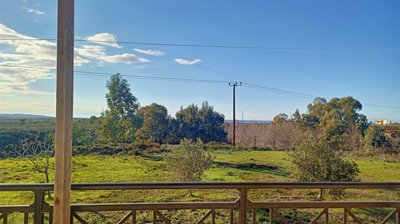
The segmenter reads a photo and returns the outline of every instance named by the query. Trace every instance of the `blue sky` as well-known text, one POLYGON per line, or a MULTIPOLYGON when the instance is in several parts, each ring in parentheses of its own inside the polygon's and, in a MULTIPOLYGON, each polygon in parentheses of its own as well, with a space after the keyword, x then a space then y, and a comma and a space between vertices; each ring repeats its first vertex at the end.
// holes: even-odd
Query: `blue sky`
MULTIPOLYGON (((309 94, 327 97, 354 96, 364 104, 363 112, 371 119, 386 119, 400 121, 400 109, 371 106, 377 104, 400 106, 400 13, 400 2, 395 0, 373 1, 366 0, 342 1, 322 1, 318 0, 296 1, 290 0, 262 1, 144 1, 120 0, 116 1, 76 0, 75 38, 91 40, 84 42, 76 42, 76 70, 113 73, 119 72, 125 75, 139 75, 240 81, 309 94), (279 50, 201 48, 119 44, 112 41, 216 45, 243 45, 291 48, 388 49, 379 51, 279 50), (96 43, 96 40, 110 40, 106 43, 96 43)), ((1 39, 14 38, 56 38, 56 1, 38 0, 3 0, 0 10, 0 113, 29 113, 55 115, 55 81, 54 77, 55 55, 55 41, 6 41, 1 39)), ((182 106, 207 100, 218 110, 225 114, 228 120, 232 118, 232 89, 226 84, 216 84, 162 81, 138 79, 126 76, 133 92, 143 106, 155 102, 166 106, 172 115, 182 106)), ((266 120, 281 112, 290 114, 297 108, 304 112, 311 98, 298 97, 243 87, 237 88, 237 112, 240 120, 242 110, 246 119, 266 120)), ((74 112, 75 116, 97 115, 105 108, 106 76, 84 76, 76 73, 74 112)))

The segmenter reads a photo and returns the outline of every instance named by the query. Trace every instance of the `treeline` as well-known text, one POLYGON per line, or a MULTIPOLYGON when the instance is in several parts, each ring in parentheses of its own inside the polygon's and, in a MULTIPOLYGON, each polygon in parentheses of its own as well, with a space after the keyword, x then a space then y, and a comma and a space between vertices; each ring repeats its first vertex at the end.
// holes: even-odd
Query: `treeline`
MULTIPOLYGON (((270 124, 237 124, 237 144, 243 147, 250 147, 267 148, 281 150, 289 150, 293 149, 302 142, 306 141, 325 142, 335 149, 357 153, 394 152, 400 153, 400 125, 388 134, 385 126, 380 126, 371 124, 365 115, 360 113, 362 105, 359 101, 351 97, 344 97, 342 98, 333 98, 329 101, 323 98, 316 98, 313 102, 308 105, 306 113, 301 113, 297 109, 291 116, 284 114, 278 114, 270 124)), ((231 129, 231 124, 225 124, 226 131, 231 129)), ((227 139, 231 139, 231 134, 230 132, 227 139)))
MULTIPOLYGON (((106 96, 107 108, 99 117, 93 116, 89 119, 83 119, 75 120, 73 126, 73 146, 76 148, 84 148, 88 149, 96 146, 101 148, 107 145, 112 145, 123 149, 127 147, 131 148, 139 145, 156 143, 159 144, 176 144, 185 139, 189 139, 195 141, 198 139, 205 143, 212 142, 223 142, 227 141, 227 134, 224 129, 223 125, 225 120, 224 115, 215 111, 213 107, 206 100, 200 107, 194 104, 185 107, 181 107, 174 117, 169 115, 165 106, 154 103, 150 105, 141 107, 136 97, 132 94, 127 80, 122 78, 121 74, 115 74, 107 82, 106 86, 108 90, 106 96)), ((49 124, 45 131, 35 130, 22 130, 4 131, 0 132, 0 157, 12 156, 14 147, 18 145, 23 140, 34 140, 36 139, 50 143, 54 145, 54 121, 42 121, 49 124)), ((25 120, 23 121, 16 121, 20 127, 31 124, 31 122, 25 120)))
POLYGON ((204 142, 225 142, 227 135, 223 127, 224 121, 224 115, 214 111, 213 107, 206 102, 199 107, 193 104, 186 107, 182 107, 173 117, 169 115, 167 110, 164 106, 154 103, 148 106, 140 107, 138 100, 131 92, 128 82, 119 74, 114 74, 107 83, 108 92, 106 95, 107 105, 107 109, 98 119, 100 126, 100 134, 110 143, 124 147, 126 144, 130 144, 134 142, 166 144, 174 144, 178 143, 183 139, 189 139, 193 140, 200 139, 204 142))

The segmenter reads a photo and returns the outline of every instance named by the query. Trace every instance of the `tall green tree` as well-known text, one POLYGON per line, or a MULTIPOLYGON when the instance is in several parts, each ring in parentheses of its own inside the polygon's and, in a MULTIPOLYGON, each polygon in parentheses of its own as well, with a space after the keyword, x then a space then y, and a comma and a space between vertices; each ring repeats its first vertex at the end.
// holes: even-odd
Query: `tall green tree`
POLYGON ((200 137, 200 133, 199 131, 201 127, 201 120, 199 114, 199 109, 197 105, 193 104, 192 104, 185 108, 181 107, 179 111, 177 112, 175 117, 178 122, 179 126, 179 136, 183 137, 188 139, 195 140, 200 137))
POLYGON ((168 119, 168 114, 167 110, 164 106, 154 103, 150 105, 140 108, 137 115, 143 119, 143 124, 138 130, 136 134, 140 139, 147 140, 159 143, 165 143, 167 140, 169 122, 168 119))
POLYGON ((102 132, 105 137, 111 142, 115 144, 120 143, 128 143, 134 141, 134 136, 135 130, 139 125, 140 121, 136 115, 139 105, 137 98, 132 94, 127 80, 122 78, 121 74, 117 73, 108 80, 106 85, 108 92, 106 95, 107 106, 108 108, 102 115, 101 124, 102 122, 102 132))
POLYGON ((310 129, 318 132, 320 140, 333 145, 337 149, 347 147, 345 139, 346 133, 348 133, 350 129, 359 130, 362 136, 369 125, 366 115, 361 114, 362 104, 357 100, 352 97, 344 97, 342 98, 333 98, 328 101, 323 98, 316 98, 312 103, 308 105, 308 111, 299 118, 299 113, 295 113, 292 117, 296 117, 297 123, 304 129, 310 129))
POLYGON ((209 105, 207 101, 203 102, 202 106, 198 112, 201 122, 200 137, 203 142, 220 141, 218 142, 225 141, 227 137, 227 134, 223 126, 224 122, 224 115, 219 113, 215 111, 214 110, 213 106, 209 105))
POLYGON ((203 102, 202 107, 199 109, 197 105, 192 104, 185 108, 181 107, 180 111, 176 112, 176 118, 179 128, 179 132, 178 136, 189 139, 194 140, 200 138, 203 142, 218 141, 226 141, 226 137, 227 135, 223 127, 224 120, 224 116, 218 112, 214 111, 213 107, 206 102, 203 102))

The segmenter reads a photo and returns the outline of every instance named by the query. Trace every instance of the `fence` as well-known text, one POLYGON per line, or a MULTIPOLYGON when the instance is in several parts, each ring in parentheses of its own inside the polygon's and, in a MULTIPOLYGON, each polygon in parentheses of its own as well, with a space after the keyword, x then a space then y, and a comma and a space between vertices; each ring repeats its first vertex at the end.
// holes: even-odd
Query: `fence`
MULTIPOLYGON (((203 209, 208 211, 193 223, 199 224, 205 222, 216 224, 217 210, 228 210, 227 218, 231 224, 236 223, 242 224, 249 223, 258 224, 257 211, 261 209, 268 212, 269 218, 268 223, 291 223, 279 210, 284 209, 320 209, 319 213, 310 220, 305 221, 299 218, 296 223, 330 223, 330 209, 341 209, 343 223, 364 223, 350 209, 385 208, 392 210, 378 223, 393 223, 400 224, 400 201, 302 201, 252 201, 248 199, 248 191, 256 189, 285 189, 289 190, 300 189, 306 190, 311 189, 382 189, 399 191, 400 183, 358 183, 354 182, 338 183, 331 183, 265 182, 258 182, 254 183, 89 183, 72 185, 72 191, 123 190, 149 190, 182 189, 201 189, 205 190, 220 189, 238 189, 237 199, 233 201, 213 202, 157 202, 127 203, 109 203, 75 204, 71 205, 71 223, 79 223, 84 224, 89 223, 79 214, 83 212, 97 212, 112 211, 125 212, 125 215, 116 223, 137 223, 137 211, 149 211, 153 214, 151 223, 173 223, 166 213, 172 210, 184 210, 203 209)), ((30 205, 0 205, 0 221, 7 224, 10 213, 23 213, 23 223, 30 223, 33 217, 33 224, 43 224, 46 216, 48 221, 52 224, 52 206, 46 203, 44 199, 45 193, 53 190, 53 185, 49 184, 0 184, 0 192, 18 191, 34 193, 34 203, 30 205)))

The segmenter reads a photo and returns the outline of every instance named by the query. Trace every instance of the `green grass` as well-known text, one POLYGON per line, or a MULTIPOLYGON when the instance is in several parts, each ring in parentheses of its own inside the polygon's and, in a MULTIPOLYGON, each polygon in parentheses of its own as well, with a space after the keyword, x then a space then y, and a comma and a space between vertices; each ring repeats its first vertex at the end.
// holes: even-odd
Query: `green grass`
MULTIPOLYGON (((73 167, 72 178, 74 183, 91 182, 150 182, 173 181, 172 176, 164 162, 145 157, 120 155, 116 156, 91 156, 74 156, 73 161, 73 167)), ((235 151, 223 150, 211 150, 215 161, 236 164, 252 163, 260 165, 268 165, 277 166, 279 169, 243 169, 214 166, 205 172, 203 180, 209 182, 216 181, 233 182, 256 181, 295 181, 291 175, 291 162, 287 152, 265 151, 249 151, 239 150, 235 151)), ((142 190, 138 191, 73 191, 73 202, 86 203, 113 202, 163 201, 207 201, 234 200, 237 196, 237 192, 233 190, 217 190, 211 191, 195 190, 195 197, 190 197, 187 190, 171 190, 155 191, 142 190)), ((0 183, 38 183, 43 182, 43 176, 35 172, 29 164, 23 159, 2 159, 0 163, 0 183)), ((356 160, 361 172, 360 177, 362 181, 400 181, 400 163, 391 163, 366 159, 356 160)), ((266 190, 252 191, 248 194, 251 199, 264 200, 314 200, 318 191, 289 191, 276 189, 278 190, 266 190)), ((349 190, 339 198, 331 197, 327 199, 346 200, 400 200, 400 194, 396 191, 370 190, 361 191, 349 190)), ((32 204, 33 194, 24 192, 0 192, 0 204, 32 204)), ((366 215, 372 211, 368 210, 361 213, 366 215)), ((375 214, 382 211, 376 210, 375 214)))

